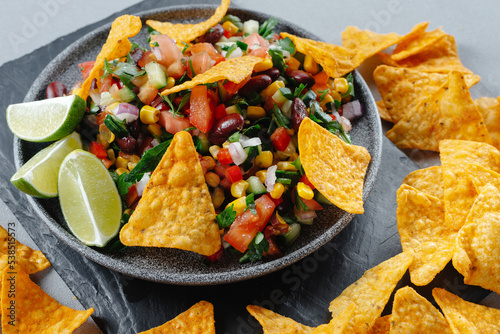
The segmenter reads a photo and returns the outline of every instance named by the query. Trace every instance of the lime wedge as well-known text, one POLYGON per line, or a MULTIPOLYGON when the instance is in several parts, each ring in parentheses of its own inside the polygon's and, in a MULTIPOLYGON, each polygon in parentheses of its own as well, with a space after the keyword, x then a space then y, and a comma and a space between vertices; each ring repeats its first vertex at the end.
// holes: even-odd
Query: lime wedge
POLYGON ((102 247, 119 232, 122 209, 120 196, 113 180, 107 169, 96 156, 86 151, 77 149, 67 155, 63 161, 60 169, 58 182, 59 198, 63 214, 72 233, 86 245, 102 247))
POLYGON ((6 120, 11 131, 18 137, 24 140, 34 142, 42 142, 58 140, 70 134, 76 127, 81 120, 85 112, 86 104, 84 100, 77 95, 70 95, 68 96, 60 97, 31 102, 9 105, 7 109, 6 120))
POLYGON ((20 190, 32 196, 44 198, 56 197, 58 193, 57 188, 57 182, 59 169, 64 158, 73 150, 82 148, 80 135, 75 132, 70 135, 54 143, 40 151, 22 166, 12 177, 10 182, 20 190))

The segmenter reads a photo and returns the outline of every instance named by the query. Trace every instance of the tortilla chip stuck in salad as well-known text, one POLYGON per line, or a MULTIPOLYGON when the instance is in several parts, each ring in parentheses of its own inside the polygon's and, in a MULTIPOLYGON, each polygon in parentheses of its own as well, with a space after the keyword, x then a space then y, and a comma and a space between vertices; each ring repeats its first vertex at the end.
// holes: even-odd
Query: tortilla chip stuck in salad
POLYGON ((363 191, 364 177, 371 158, 366 148, 345 143, 339 138, 310 119, 305 117, 300 126, 298 136, 299 149, 301 158, 301 162, 308 178, 315 187, 331 202, 343 210, 353 213, 361 214, 364 212, 363 205, 363 191))
POLYGON ((214 208, 191 135, 184 130, 176 134, 162 159, 153 173, 147 185, 136 209, 131 216, 128 223, 123 227, 120 233, 120 240, 125 245, 176 248, 195 252, 209 256, 220 250, 221 242, 218 226, 215 222, 215 212, 214 208))

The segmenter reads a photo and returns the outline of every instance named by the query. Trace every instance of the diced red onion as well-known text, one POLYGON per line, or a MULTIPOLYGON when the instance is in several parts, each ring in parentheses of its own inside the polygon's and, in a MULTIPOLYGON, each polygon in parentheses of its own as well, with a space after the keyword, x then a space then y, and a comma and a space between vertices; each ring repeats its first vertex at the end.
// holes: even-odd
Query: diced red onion
POLYGON ((113 113, 118 119, 123 120, 125 119, 127 123, 130 123, 138 119, 139 113, 139 109, 135 106, 131 104, 127 103, 119 103, 112 111, 113 113))
POLYGON ((268 168, 266 174, 265 184, 268 192, 270 192, 274 190, 274 186, 277 178, 276 175, 277 165, 273 165, 268 168))
POLYGON ((304 211, 300 210, 295 210, 295 212, 297 216, 300 220, 305 220, 312 219, 317 217, 316 211, 314 210, 308 210, 304 211))
POLYGON ((346 133, 350 132, 352 128, 352 126, 349 120, 346 118, 342 116, 341 117, 337 111, 335 111, 331 114, 334 116, 335 116, 335 120, 336 120, 341 124, 343 128, 346 133))
POLYGON ((232 159, 235 164, 238 165, 242 164, 247 158, 248 156, 247 152, 243 149, 242 145, 238 142, 235 142, 228 145, 228 149, 232 159))
POLYGON ((263 144, 262 143, 261 139, 258 137, 256 137, 250 138, 242 134, 241 133, 239 140, 239 141, 243 148, 251 146, 255 146, 263 144))
MULTIPOLYGON (((243 52, 238 46, 235 50, 230 53, 227 57, 223 54, 226 58, 227 59, 235 58, 243 56, 243 52)), ((227 55, 227 52, 226 53, 227 55)))
POLYGON ((162 56, 161 51, 159 47, 152 47, 151 50, 159 62, 160 61, 162 60, 162 56))
POLYGON ((361 103, 357 100, 346 103, 342 107, 342 113, 343 117, 344 117, 351 121, 360 117, 363 115, 361 103))
POLYGON ((143 175, 142 179, 135 184, 136 185, 136 189, 139 196, 142 196, 144 190, 150 178, 150 175, 147 173, 143 175))
POLYGON ((89 91, 89 95, 95 104, 99 105, 101 102, 101 93, 96 89, 89 91))

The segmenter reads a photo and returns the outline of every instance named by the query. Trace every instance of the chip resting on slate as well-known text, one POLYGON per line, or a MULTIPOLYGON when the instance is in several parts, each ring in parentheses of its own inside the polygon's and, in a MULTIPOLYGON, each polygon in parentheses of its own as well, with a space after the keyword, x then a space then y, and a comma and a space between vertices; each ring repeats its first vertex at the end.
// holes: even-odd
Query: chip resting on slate
POLYGON ((162 325, 140 333, 139 334, 195 334, 215 334, 215 330, 214 309, 211 303, 204 301, 200 301, 189 309, 171 320, 162 325))
POLYGON ((454 333, 500 333, 500 310, 468 302, 449 292, 443 289, 438 288, 434 288, 432 293, 435 300, 443 312, 451 327, 454 333))
POLYGON ((471 209, 464 224, 458 233, 457 244, 457 249, 453 259, 453 265, 464 277, 464 283, 479 286, 500 293, 500 264, 497 257, 500 253, 500 189, 490 184, 488 184, 482 188, 471 209))
POLYGON ((257 319, 263 328, 265 334, 295 333, 302 334, 313 333, 314 328, 301 324, 291 319, 259 306, 253 305, 248 305, 247 308, 248 312, 255 318, 257 319))
POLYGON ((330 304, 329 309, 332 313, 332 317, 335 318, 354 302, 356 308, 347 326, 346 331, 350 333, 365 333, 375 322, 380 316, 392 293, 397 284, 408 268, 413 260, 413 254, 410 252, 403 252, 366 271, 362 277, 348 287, 335 299, 330 304))
POLYGON ((147 185, 136 209, 132 214, 128 222, 122 229, 120 233, 120 239, 123 245, 177 248, 194 252, 204 255, 212 255, 220 249, 221 243, 218 226, 215 220, 215 211, 191 135, 184 130, 175 134, 173 139, 162 159, 153 173, 147 185))
POLYGON ((474 103, 483 117, 485 125, 488 130, 490 137, 492 141, 492 145, 499 149, 500 149, 500 104, 497 99, 487 97, 483 97, 478 99, 474 100, 474 103))
POLYGON ((29 278, 28 274, 24 273, 21 268, 17 267, 13 270, 8 267, 3 270, 2 277, 1 306, 3 312, 1 321, 3 334, 16 334, 20 333, 29 334, 31 333, 36 334, 71 333, 82 324, 94 312, 93 308, 83 311, 74 310, 62 305, 48 295, 29 278), (12 293, 12 284, 14 287, 15 293, 12 293), (14 304, 14 310, 11 309, 14 304))
POLYGON ((452 258, 455 247, 455 239, 458 232, 447 227, 444 220, 444 206, 442 201, 434 196, 428 195, 405 184, 398 189, 397 196, 397 224, 402 246, 404 251, 414 251, 414 259, 409 268, 412 283, 419 286, 424 286, 431 282, 434 278, 446 265, 452 258))
POLYGON ((301 157, 301 162, 308 178, 318 191, 326 197, 336 206, 348 212, 360 214, 364 212, 363 205, 363 187, 366 171, 371 158, 366 148, 346 143, 310 119, 306 117, 301 123, 298 134, 298 144, 301 157))
POLYGON ((436 197, 442 200, 444 196, 443 181, 442 174, 442 170, 440 166, 434 166, 426 168, 417 170, 411 173, 406 176, 402 183, 410 186, 429 195, 436 197))
POLYGON ((492 170, 496 172, 500 172, 500 152, 493 146, 483 143, 459 140, 445 140, 440 142, 440 154, 442 166, 444 188, 445 222, 447 226, 453 229, 458 230, 462 227, 476 197, 477 193, 467 174, 467 166, 470 164, 476 164, 492 170))
POLYGON ((452 331, 448 323, 440 311, 433 306, 428 300, 421 296, 413 289, 407 286, 400 289, 396 292, 393 305, 390 329, 390 334, 408 334, 429 333, 452 334, 452 331))
POLYGON ((435 151, 439 151, 439 141, 446 139, 456 139, 492 143, 481 115, 475 106, 470 96, 462 73, 454 71, 448 75, 448 81, 434 92, 421 99, 412 110, 405 115, 386 135, 398 148, 412 148, 435 151))

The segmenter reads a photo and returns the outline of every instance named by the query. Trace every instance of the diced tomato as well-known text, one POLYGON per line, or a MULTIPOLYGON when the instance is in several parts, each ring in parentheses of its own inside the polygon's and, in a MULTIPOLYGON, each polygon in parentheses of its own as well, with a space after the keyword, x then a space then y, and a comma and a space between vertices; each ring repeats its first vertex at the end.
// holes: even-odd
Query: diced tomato
POLYGON ((215 116, 216 120, 217 120, 227 115, 226 110, 226 108, 224 104, 219 104, 215 109, 215 116))
POLYGON ((255 49, 248 54, 254 56, 264 58, 268 57, 268 48, 266 47, 262 47, 255 49))
POLYGON ((314 77, 316 84, 327 84, 328 82, 329 77, 327 73, 324 71, 320 71, 322 72, 317 73, 314 77))
POLYGON ((224 165, 216 164, 214 171, 221 179, 226 177, 225 170, 231 166, 228 165, 224 165))
POLYGON ((215 114, 215 109, 217 105, 218 105, 220 101, 217 93, 213 90, 208 90, 207 93, 210 108, 215 114))
POLYGON ((167 132, 174 134, 192 126, 188 118, 186 117, 182 117, 178 116, 174 117, 170 111, 161 111, 158 123, 165 128, 167 132))
POLYGON ((329 90, 329 88, 327 84, 320 84, 316 83, 311 87, 311 91, 312 90, 317 94, 318 98, 322 95, 325 90, 329 90))
POLYGON ((140 100, 145 104, 148 105, 156 98, 158 93, 158 89, 153 86, 149 84, 146 84, 140 87, 140 89, 139 94, 137 95, 140 100))
POLYGON ((178 79, 182 77, 186 71, 186 66, 187 60, 183 58, 182 58, 171 64, 167 69, 167 74, 169 77, 173 77, 174 79, 178 79))
POLYGON ((245 85, 251 78, 251 75, 250 75, 241 82, 237 84, 230 81, 223 85, 224 89, 226 90, 229 95, 233 95, 237 93, 239 89, 245 85))
POLYGON ((191 89, 190 104, 190 112, 189 119, 191 123, 198 129, 204 133, 206 133, 210 130, 213 125, 215 121, 215 116, 210 107, 208 99, 207 90, 207 86, 203 85, 199 85, 191 89))
POLYGON ((255 215, 249 210, 236 217, 235 221, 232 223, 229 230, 223 238, 236 249, 242 253, 246 251, 249 244, 259 231, 263 230, 275 209, 275 204, 266 194, 255 200, 257 215, 255 215))
POLYGON ((212 255, 208 256, 205 256, 205 258, 209 261, 213 263, 214 262, 221 259, 223 255, 223 248, 221 245, 221 247, 217 252, 212 255))
POLYGON ((134 85, 138 87, 142 86, 148 82, 148 76, 146 75, 141 75, 143 76, 138 76, 132 79, 131 81, 134 85))
POLYGON ((107 159, 101 159, 102 163, 104 164, 107 169, 109 169, 113 164, 114 163, 110 160, 106 158, 107 159))
POLYGON ((110 88, 113 83, 113 79, 112 76, 108 76, 103 78, 100 80, 101 87, 100 90, 101 94, 103 92, 108 92, 110 88))
POLYGON ((232 37, 234 35, 228 30, 224 30, 224 37, 228 38, 228 39, 232 37))
POLYGON ((126 206, 130 208, 138 199, 139 198, 137 190, 135 185, 133 185, 128 189, 128 193, 126 195, 126 206))
POLYGON ((187 73, 190 78, 191 78, 196 75, 203 73, 212 67, 212 60, 207 52, 202 52, 194 55, 189 58, 186 68, 187 68, 187 73), (194 70, 194 75, 192 71, 192 70, 194 70))
POLYGON ((239 166, 232 166, 228 168, 227 168, 225 172, 226 176, 231 183, 234 183, 239 181, 243 179, 243 177, 240 169, 239 166))
POLYGON ((107 154, 105 149, 103 145, 97 142, 93 141, 94 142, 91 142, 89 151, 93 154, 100 159, 105 159, 107 158, 107 154))
POLYGON ((277 206, 283 202, 283 197, 279 197, 278 199, 275 199, 271 197, 271 198, 275 204, 277 206))
POLYGON ((315 189, 314 185, 310 182, 305 173, 299 180, 299 182, 302 182, 307 185, 313 190, 315 189))
POLYGON ((183 58, 183 54, 179 49, 176 44, 169 36, 165 34, 166 35, 152 35, 151 42, 157 42, 159 45, 161 55, 161 59, 157 59, 158 63, 162 64, 168 68, 172 64, 177 61, 183 58))
POLYGON ((229 190, 231 188, 231 184, 233 184, 226 178, 222 178, 220 182, 220 187, 221 185, 224 189, 229 190))
POLYGON ((243 43, 247 44, 250 51, 251 51, 259 47, 256 44, 267 49, 269 47, 270 43, 256 32, 252 34, 243 39, 243 43))
POLYGON ((81 70, 82 78, 84 80, 86 80, 88 78, 91 71, 94 66, 95 62, 96 61, 88 61, 86 62, 85 62, 78 64, 79 69, 81 70))
POLYGON ((185 52, 191 52, 192 55, 203 52, 207 52, 208 54, 215 63, 216 64, 220 62, 225 60, 225 57, 223 56, 219 53, 217 51, 212 44, 208 43, 196 43, 188 48, 185 52))
POLYGON ((147 52, 143 54, 143 55, 139 60, 137 64, 139 65, 137 66, 143 67, 147 64, 153 61, 158 61, 156 57, 152 51, 147 51, 147 52))
POLYGON ((291 140, 291 138, 284 127, 280 127, 274 131, 270 138, 274 146, 277 150, 282 151, 286 150, 286 149, 289 144, 291 140))
POLYGON ((227 148, 221 148, 218 153, 217 156, 217 158, 221 164, 229 164, 233 163, 233 161, 229 151, 227 148))
POLYGON ((302 198, 301 199, 304 203, 307 206, 308 210, 323 210, 323 208, 318 202, 313 199, 309 200, 302 198))

